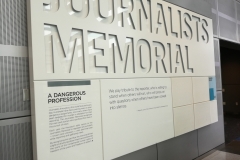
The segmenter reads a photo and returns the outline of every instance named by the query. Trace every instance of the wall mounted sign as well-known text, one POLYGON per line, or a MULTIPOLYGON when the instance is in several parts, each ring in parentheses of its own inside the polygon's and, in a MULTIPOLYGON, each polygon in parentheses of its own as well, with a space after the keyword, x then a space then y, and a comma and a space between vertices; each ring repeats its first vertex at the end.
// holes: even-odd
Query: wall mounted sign
POLYGON ((36 126, 36 139, 34 142, 37 152, 34 158, 40 160, 64 160, 69 159, 73 160, 86 159, 90 159, 94 160, 97 159, 102 160, 103 155, 102 150, 102 139, 101 116, 100 92, 99 81, 95 80, 90 81, 84 81, 58 82, 54 81, 50 82, 42 81, 38 81, 34 82, 35 96, 35 114, 32 115, 36 126))
POLYGON ((34 160, 64 160, 71 155, 71 159, 98 160, 110 160, 148 146, 191 131, 217 121, 217 110, 213 82, 209 83, 209 77, 215 77, 214 54, 212 20, 206 17, 161 0, 40 0, 36 1, 28 0, 29 51, 32 92, 31 90, 33 123, 34 151, 34 160), (62 112, 64 116, 58 115, 62 112))
POLYGON ((174 137, 173 116, 171 92, 171 78, 152 78, 150 79, 131 79, 121 80, 123 79, 115 80, 101 80, 101 95, 106 95, 102 99, 102 112, 103 134, 104 157, 109 160, 143 148, 174 137))
POLYGON ((29 26, 31 38, 29 45, 33 54, 32 59, 34 72, 33 76, 34 80, 65 79, 113 78, 154 77, 193 76, 214 76, 214 71, 213 36, 211 19, 205 17, 160 0, 64 0, 41 0, 36 2, 30 1, 30 17, 31 15, 29 26))

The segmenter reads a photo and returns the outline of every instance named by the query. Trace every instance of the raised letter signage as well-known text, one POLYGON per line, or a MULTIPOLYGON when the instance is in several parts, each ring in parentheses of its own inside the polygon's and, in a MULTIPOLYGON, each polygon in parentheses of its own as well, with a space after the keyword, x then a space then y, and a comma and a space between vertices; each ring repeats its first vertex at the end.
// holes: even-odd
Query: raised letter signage
POLYGON ((31 79, 31 91, 34 149, 34 160, 64 160, 68 159, 75 160, 110 160, 140 149, 183 134, 218 121, 216 103, 214 53, 213 41, 212 20, 206 17, 161 0, 28 0, 29 51, 31 79))

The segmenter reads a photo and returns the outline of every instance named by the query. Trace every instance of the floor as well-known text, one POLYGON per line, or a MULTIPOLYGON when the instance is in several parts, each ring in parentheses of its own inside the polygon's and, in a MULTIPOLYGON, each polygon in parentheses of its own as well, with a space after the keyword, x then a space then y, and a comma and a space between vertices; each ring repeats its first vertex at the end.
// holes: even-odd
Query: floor
POLYGON ((240 160, 240 155, 230 153, 221 151, 215 151, 215 152, 205 158, 201 159, 204 160, 240 160))
POLYGON ((222 145, 207 153, 196 159, 197 160, 240 160, 240 114, 226 114, 224 115, 225 139, 225 144, 222 145))
POLYGON ((224 144, 205 154, 194 160, 240 160, 240 141, 236 140, 235 140, 228 144, 224 144))
POLYGON ((225 143, 228 144, 233 140, 234 140, 240 137, 240 115, 238 114, 226 114, 225 112, 224 116, 224 120, 225 134, 225 143))

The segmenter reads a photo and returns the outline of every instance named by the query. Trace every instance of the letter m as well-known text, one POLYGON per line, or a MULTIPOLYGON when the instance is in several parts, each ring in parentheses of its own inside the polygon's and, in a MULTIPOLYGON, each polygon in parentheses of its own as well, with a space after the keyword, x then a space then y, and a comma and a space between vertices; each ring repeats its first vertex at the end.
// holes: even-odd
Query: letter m
POLYGON ((54 25, 45 24, 44 27, 44 37, 46 61, 46 69, 47 73, 79 73, 84 72, 84 64, 82 36, 82 30, 75 29, 69 28, 62 28, 58 26, 54 25))

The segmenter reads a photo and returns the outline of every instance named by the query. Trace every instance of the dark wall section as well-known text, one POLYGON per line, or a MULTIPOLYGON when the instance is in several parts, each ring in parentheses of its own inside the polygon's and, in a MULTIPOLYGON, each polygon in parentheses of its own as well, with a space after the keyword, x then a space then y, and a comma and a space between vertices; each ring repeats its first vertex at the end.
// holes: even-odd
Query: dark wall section
POLYGON ((188 133, 175 138, 158 144, 158 160, 191 160, 197 157, 198 157, 198 148, 197 135, 197 131, 193 131, 193 132, 188 133))
POLYGON ((240 88, 240 57, 239 50, 236 50, 238 49, 233 47, 231 48, 221 47, 222 75, 223 91, 224 111, 228 113, 240 113, 240 94, 239 96, 240 88))
POLYGON ((116 160, 157 160, 157 155, 158 157, 157 150, 157 146, 155 145, 148 147, 138 151, 131 153, 115 159, 116 160))
POLYGON ((239 51, 231 49, 221 47, 221 51, 222 69, 222 75, 223 73, 222 81, 223 85, 240 85, 240 56, 239 51))

